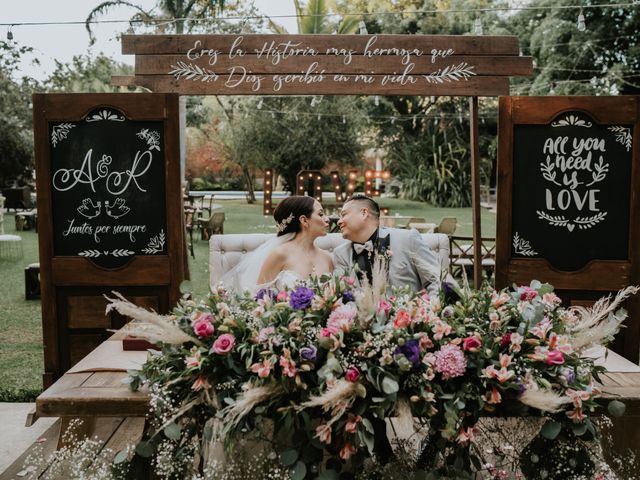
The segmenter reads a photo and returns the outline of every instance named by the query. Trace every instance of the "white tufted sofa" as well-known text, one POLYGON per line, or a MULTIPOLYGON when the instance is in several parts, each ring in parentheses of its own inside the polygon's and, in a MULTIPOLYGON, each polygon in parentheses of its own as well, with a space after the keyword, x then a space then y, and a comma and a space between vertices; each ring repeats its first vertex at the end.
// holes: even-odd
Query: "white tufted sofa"
MULTIPOLYGON (((212 288, 219 283, 222 276, 239 262, 243 255, 257 248, 276 234, 225 234, 223 235, 211 235, 209 242, 210 257, 209 255, 210 284, 212 288)), ((429 233, 421 234, 428 247, 436 253, 440 260, 443 272, 449 270, 449 258, 450 248, 449 239, 446 234, 429 233)), ((331 252, 339 245, 345 241, 339 233, 333 233, 316 239, 317 246, 331 252)))

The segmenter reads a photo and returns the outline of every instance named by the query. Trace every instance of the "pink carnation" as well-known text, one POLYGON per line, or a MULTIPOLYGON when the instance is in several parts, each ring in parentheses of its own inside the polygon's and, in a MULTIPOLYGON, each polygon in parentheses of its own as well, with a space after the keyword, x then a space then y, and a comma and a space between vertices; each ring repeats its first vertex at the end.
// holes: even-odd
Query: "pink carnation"
POLYGON ((463 349, 466 351, 477 352, 481 346, 482 344, 481 339, 475 336, 471 336, 466 338, 463 340, 463 349))
POLYGON ((350 301, 348 304, 339 306, 331 313, 327 322, 327 328, 331 333, 335 334, 341 331, 348 332, 357 313, 356 305, 350 301))
POLYGON ((464 354, 458 346, 447 344, 435 353, 436 358, 435 363, 435 370, 442 374, 442 378, 445 380, 463 375, 465 371, 467 364, 464 354))
POLYGON ((235 343, 235 338, 232 334, 223 334, 218 337, 215 341, 212 347, 212 351, 218 354, 222 355, 227 353, 231 351, 235 343))
POLYGON ((520 300, 523 301, 530 301, 534 299, 538 294, 538 292, 534 289, 528 286, 523 286, 518 290, 520 294, 520 300))

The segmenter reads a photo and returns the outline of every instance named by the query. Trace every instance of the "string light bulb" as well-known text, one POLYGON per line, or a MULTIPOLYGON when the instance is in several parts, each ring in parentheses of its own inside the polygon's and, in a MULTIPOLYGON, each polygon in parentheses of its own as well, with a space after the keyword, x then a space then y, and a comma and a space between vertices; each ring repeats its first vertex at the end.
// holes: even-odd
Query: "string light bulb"
POLYGON ((12 41, 14 37, 11 29, 13 26, 14 25, 10 25, 7 32, 7 39, 8 41, 12 41))
POLYGON ((261 109, 263 105, 263 98, 261 97, 258 102, 257 107, 257 109, 261 109))
POLYGON ((374 97, 374 104, 377 108, 379 106, 380 100, 378 95, 377 95, 375 96, 374 97))
POLYGON ((585 18, 582 10, 580 10, 577 21, 577 29, 581 32, 582 32, 586 31, 586 27, 585 18))
POLYGON ((361 20, 358 25, 359 27, 359 34, 364 35, 368 34, 368 32, 365 21, 363 20, 361 20))
POLYGON ((475 21, 474 22, 474 34, 477 35, 483 35, 483 26, 480 17, 476 17, 475 21))

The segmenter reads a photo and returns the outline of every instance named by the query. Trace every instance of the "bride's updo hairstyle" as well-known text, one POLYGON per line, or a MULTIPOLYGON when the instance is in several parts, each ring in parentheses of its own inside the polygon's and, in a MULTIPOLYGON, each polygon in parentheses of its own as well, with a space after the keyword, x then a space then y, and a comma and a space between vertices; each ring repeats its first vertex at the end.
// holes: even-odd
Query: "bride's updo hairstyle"
POLYGON ((276 223, 277 232, 277 236, 281 236, 290 233, 296 233, 301 230, 300 217, 303 216, 310 218, 313 212, 315 201, 313 197, 305 196, 290 196, 280 202, 274 211, 273 216, 276 223))

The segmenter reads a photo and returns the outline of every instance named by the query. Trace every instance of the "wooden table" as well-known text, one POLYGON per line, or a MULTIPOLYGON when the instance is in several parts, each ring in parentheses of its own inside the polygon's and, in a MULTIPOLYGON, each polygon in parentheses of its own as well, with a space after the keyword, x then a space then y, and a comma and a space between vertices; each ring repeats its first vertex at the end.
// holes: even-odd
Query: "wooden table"
POLYGON ((122 381, 128 377, 126 370, 140 364, 140 360, 145 358, 146 352, 122 350, 122 333, 117 333, 93 351, 37 398, 35 418, 42 417, 61 417, 60 437, 57 444, 61 446, 65 444, 65 432, 72 430, 80 437, 92 437, 98 430, 106 428, 97 420, 116 417, 120 422, 106 422, 116 428, 139 428, 141 435, 144 419, 149 409, 149 398, 147 393, 140 391, 134 392, 122 381), (82 421, 80 425, 76 425, 75 418, 82 421), (115 356, 109 352, 116 352, 115 356))
POLYGON ((410 219, 415 218, 414 216, 392 215, 386 216, 381 214, 380 219, 380 226, 385 227, 406 228, 407 224, 410 219))

